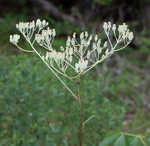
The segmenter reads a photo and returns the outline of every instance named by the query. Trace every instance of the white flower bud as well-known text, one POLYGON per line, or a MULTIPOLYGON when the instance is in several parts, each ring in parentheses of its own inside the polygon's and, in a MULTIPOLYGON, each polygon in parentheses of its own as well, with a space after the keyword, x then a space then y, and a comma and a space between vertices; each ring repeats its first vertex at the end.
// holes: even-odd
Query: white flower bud
POLYGON ((95 41, 96 43, 98 39, 98 35, 96 34, 94 39, 95 41))
POLYGON ((116 24, 113 24, 112 29, 115 33, 116 30, 116 24))
POLYGON ((87 39, 88 35, 88 32, 85 32, 85 36, 87 39))
POLYGON ((46 20, 43 20, 42 23, 43 26, 47 25, 46 24, 46 20))
POLYGON ((107 46, 107 42, 106 40, 103 47, 106 48, 107 46))
POLYGON ((108 25, 109 30, 111 27, 111 22, 109 20, 108 25))
POLYGON ((39 19, 37 19, 36 24, 37 27, 41 27, 41 20, 39 19))
POLYGON ((103 53, 102 58, 103 59, 106 57, 103 53))
POLYGON ((103 27, 106 32, 108 28, 108 26, 107 22, 104 22, 103 27))
POLYGON ((99 55, 102 51, 102 47, 97 47, 97 51, 99 55))
POLYGON ((80 59, 78 63, 75 64, 75 68, 77 72, 82 72, 86 69, 88 64, 88 60, 86 60, 80 59))
POLYGON ((71 40, 70 36, 69 36, 66 42, 66 46, 69 47, 71 42, 71 40))
POLYGON ((64 47, 62 45, 60 48, 61 51, 64 51, 64 47))
POLYGON ((87 46, 89 46, 92 39, 92 35, 90 35, 88 41, 87 42, 87 46))
POLYGON ((97 43, 98 48, 101 44, 101 39, 99 39, 97 43))
POLYGON ((84 37, 84 33, 83 31, 80 35, 80 36, 81 41, 84 37))
POLYGON ((35 27, 35 22, 33 20, 30 24, 29 22, 29 28, 31 29, 35 27))
POLYGON ((91 54, 89 50, 87 53, 87 59, 90 59, 90 54, 91 54))
POLYGON ((134 37, 133 32, 129 32, 128 37, 128 38, 130 42, 133 38, 134 37))
POLYGON ((119 25, 118 30, 121 34, 126 32, 127 30, 127 26, 124 22, 122 25, 119 25))
POLYGON ((73 33, 73 37, 75 40, 76 36, 76 33, 73 33))

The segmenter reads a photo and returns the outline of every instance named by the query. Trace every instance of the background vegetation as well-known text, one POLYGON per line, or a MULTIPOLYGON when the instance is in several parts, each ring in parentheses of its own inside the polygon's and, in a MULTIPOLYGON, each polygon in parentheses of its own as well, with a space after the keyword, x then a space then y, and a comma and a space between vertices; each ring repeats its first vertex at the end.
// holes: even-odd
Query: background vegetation
MULTIPOLYGON (((84 114, 84 120, 93 115, 93 119, 86 124, 84 128, 84 146, 98 146, 101 141, 108 135, 115 133, 126 132, 143 135, 149 137, 150 133, 149 125, 150 115, 149 113, 150 109, 150 50, 150 4, 149 0, 83 0, 78 0, 74 1, 66 0, 23 0, 17 1, 1 0, 0 5, 0 82, 0 146, 75 146, 79 144, 77 139, 79 122, 78 109, 78 105, 70 97, 70 95, 47 69, 37 56, 21 52, 9 44, 9 35, 16 32, 15 24, 21 21, 26 21, 40 18, 48 20, 51 27, 56 29, 57 33, 57 38, 53 44, 57 48, 65 42, 66 37, 74 32, 79 32, 85 30, 94 33, 102 32, 102 25, 104 21, 111 21, 119 24, 125 21, 135 33, 135 38, 131 45, 123 51, 115 55, 98 66, 91 72, 86 75, 82 82, 81 97, 85 99, 83 100, 84 114)), ((29 49, 27 44, 23 42, 24 47, 29 49)), ((73 89, 75 85, 68 83, 73 89)))

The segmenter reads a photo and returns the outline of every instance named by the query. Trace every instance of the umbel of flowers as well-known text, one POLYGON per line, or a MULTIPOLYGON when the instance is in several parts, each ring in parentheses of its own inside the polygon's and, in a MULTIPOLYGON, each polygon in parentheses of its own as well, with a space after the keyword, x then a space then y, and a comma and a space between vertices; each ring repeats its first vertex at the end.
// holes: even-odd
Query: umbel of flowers
POLYGON ((20 32, 24 38, 30 45, 32 50, 26 50, 22 48, 18 45, 20 37, 19 34, 10 35, 10 42, 18 48, 23 51, 36 53, 61 82, 72 94, 75 98, 76 96, 70 89, 63 81, 59 76, 59 74, 71 80, 84 74, 88 71, 94 67, 99 63, 100 63, 105 59, 111 56, 115 52, 123 49, 130 44, 133 39, 133 33, 129 30, 127 25, 124 22, 122 25, 116 26, 117 25, 110 22, 104 22, 103 27, 105 35, 106 33, 107 40, 103 42, 101 38, 100 39, 98 34, 92 35, 85 31, 79 34, 73 33, 73 35, 68 37, 66 41, 66 46, 61 46, 57 50, 53 48, 53 42, 55 38, 56 34, 55 29, 51 29, 48 27, 48 23, 44 20, 37 19, 36 21, 28 22, 21 22, 18 24, 16 24, 16 27, 20 32), (46 49, 45 54, 40 53, 37 48, 37 43, 41 49, 42 48, 46 49), (73 76, 67 72, 70 67, 74 72, 73 76), (113 42, 109 37, 113 38, 113 42))

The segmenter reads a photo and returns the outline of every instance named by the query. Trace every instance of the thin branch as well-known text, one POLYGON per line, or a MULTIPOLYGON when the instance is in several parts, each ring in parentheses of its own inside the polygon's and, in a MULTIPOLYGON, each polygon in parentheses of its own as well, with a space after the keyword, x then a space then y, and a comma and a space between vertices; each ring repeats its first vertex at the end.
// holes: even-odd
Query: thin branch
POLYGON ((30 45, 31 47, 34 51, 40 58, 51 71, 56 77, 64 86, 72 95, 75 100, 78 101, 78 98, 73 92, 64 82, 55 72, 48 64, 41 56, 34 47, 32 43, 31 44, 30 40, 28 40, 25 38, 30 45))
POLYGON ((14 45, 20 50, 24 52, 31 53, 35 52, 34 51, 28 50, 26 50, 22 48, 16 44, 14 45))

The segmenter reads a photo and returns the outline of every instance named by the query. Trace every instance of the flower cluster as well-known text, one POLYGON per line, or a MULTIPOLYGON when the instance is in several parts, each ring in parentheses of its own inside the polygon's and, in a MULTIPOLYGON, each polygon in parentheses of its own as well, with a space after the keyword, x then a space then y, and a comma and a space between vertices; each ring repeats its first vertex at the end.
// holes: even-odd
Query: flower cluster
POLYGON ((26 50, 22 48, 18 45, 20 37, 18 34, 10 35, 10 42, 16 46, 16 47, 25 52, 36 53, 50 70, 56 77, 72 95, 78 102, 78 97, 67 85, 60 77, 59 75, 62 75, 68 79, 72 80, 76 78, 80 77, 93 68, 99 63, 110 56, 115 52, 125 48, 133 39, 133 32, 130 32, 126 24, 124 22, 122 25, 116 26, 117 25, 110 22, 106 23, 106 21, 103 26, 104 31, 108 39, 104 42, 100 39, 98 34, 94 35, 89 35, 86 31, 79 34, 73 33, 73 35, 68 37, 66 41, 66 45, 60 47, 60 49, 55 50, 52 45, 55 37, 56 33, 55 29, 51 29, 47 27, 49 23, 44 20, 37 19, 36 21, 28 22, 21 22, 18 24, 16 24, 16 28, 20 31, 24 38, 29 44, 33 50, 26 50), (36 49, 37 44, 47 50, 47 51, 44 55, 36 49), (68 71, 69 67, 72 71, 68 71), (111 40, 110 36, 113 36, 111 40), (123 43, 123 46, 119 45, 123 43), (115 41, 111 42, 115 39, 115 41), (70 74, 67 73, 72 73, 70 74))
POLYGON ((10 42, 14 44, 17 44, 19 42, 20 36, 21 35, 15 34, 14 35, 10 35, 10 42))
POLYGON ((40 19, 37 19, 35 23, 35 21, 27 22, 21 22, 18 24, 16 24, 16 28, 29 40, 31 39, 35 31, 39 31, 38 32, 48 25, 48 22, 44 21, 46 20, 41 21, 40 19))
MULTIPOLYGON (((21 33, 24 37, 29 43, 34 52, 37 53, 44 62, 46 64, 57 73, 61 73, 60 74, 70 78, 72 76, 70 76, 65 72, 67 72, 67 68, 71 67, 77 75, 77 76, 82 74, 83 75, 84 74, 91 69, 96 65, 111 55, 116 51, 118 51, 126 47, 133 39, 133 32, 130 32, 127 25, 124 22, 122 25, 116 26, 116 24, 112 24, 111 22, 105 22, 103 26, 104 31, 108 39, 108 40, 104 42, 100 39, 98 34, 94 35, 89 35, 88 32, 82 32, 79 36, 75 33, 73 33, 73 35, 68 37, 66 41, 66 46, 61 46, 59 51, 54 50, 52 46, 53 41, 56 35, 56 33, 55 29, 50 29, 48 26, 45 30, 44 28, 49 24, 45 20, 41 21, 39 18, 38 20, 30 22, 20 22, 20 23, 16 25, 16 27, 21 33), (34 45, 36 41, 37 43, 48 51, 44 56, 39 53, 35 48, 34 45), (112 35, 112 33, 115 39, 114 44, 110 39, 110 35, 112 35), (124 46, 119 48, 116 46, 121 45, 122 41, 124 46)), ((20 38, 20 35, 14 34, 16 35, 10 35, 10 42, 14 44, 18 47, 20 47, 17 44, 20 38)))
POLYGON ((55 29, 50 29, 49 26, 46 30, 42 30, 42 33, 41 34, 37 34, 35 35, 35 39, 38 43, 38 44, 46 49, 50 50, 51 52, 52 50, 52 41, 56 34, 55 29))
POLYGON ((87 68, 88 64, 88 60, 79 60, 79 62, 75 64, 75 68, 76 72, 82 72, 87 68))
POLYGON ((110 32, 111 34, 111 30, 113 32, 114 36, 116 39, 117 43, 124 41, 124 42, 128 44, 129 43, 132 41, 134 36, 133 37, 133 32, 130 32, 127 25, 124 23, 123 24, 118 26, 118 29, 116 25, 117 24, 111 24, 111 22, 105 22, 103 26, 104 30, 107 36, 108 34, 108 37, 110 32), (117 36, 117 32, 119 33, 118 38, 117 36))

